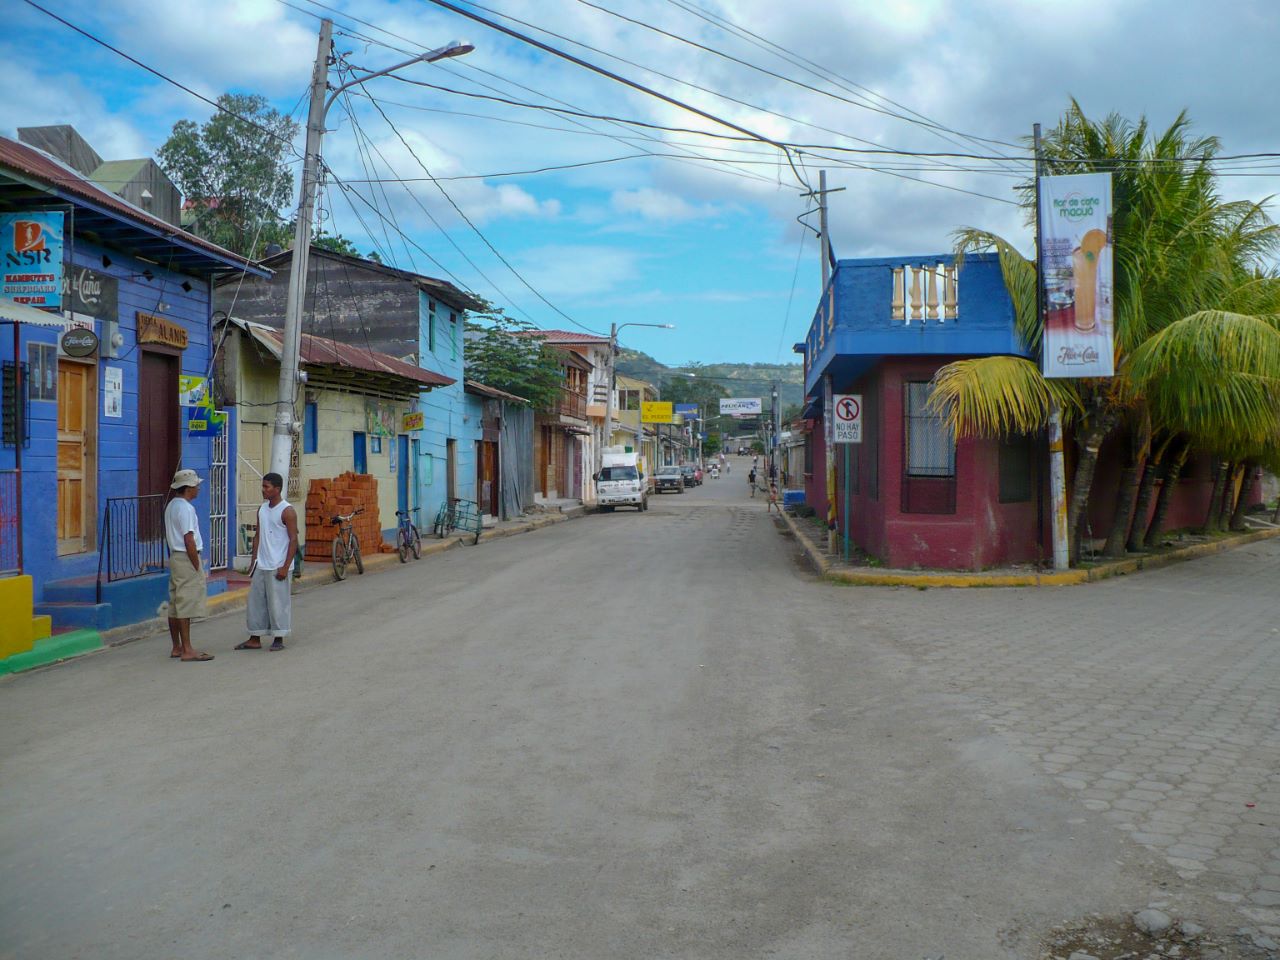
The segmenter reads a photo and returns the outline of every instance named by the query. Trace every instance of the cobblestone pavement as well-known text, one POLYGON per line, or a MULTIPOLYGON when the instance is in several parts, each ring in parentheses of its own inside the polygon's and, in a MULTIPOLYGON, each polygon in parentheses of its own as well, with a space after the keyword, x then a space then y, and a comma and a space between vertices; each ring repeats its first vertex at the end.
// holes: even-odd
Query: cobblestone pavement
POLYGON ((1205 560, 1089 586, 1032 590, 918 591, 909 616, 902 615, 903 589, 855 593, 858 610, 921 662, 931 681, 973 701, 979 715, 1075 795, 1082 807, 1101 814, 1136 841, 1161 854, 1191 888, 1237 907, 1242 922, 1265 937, 1280 938, 1280 630, 1275 589, 1280 573, 1280 543, 1269 541, 1205 560))

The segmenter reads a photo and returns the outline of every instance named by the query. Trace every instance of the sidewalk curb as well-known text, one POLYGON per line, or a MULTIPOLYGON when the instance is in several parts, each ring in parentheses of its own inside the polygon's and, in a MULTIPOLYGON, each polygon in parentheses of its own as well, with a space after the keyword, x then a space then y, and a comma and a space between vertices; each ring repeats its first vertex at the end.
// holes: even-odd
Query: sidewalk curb
POLYGON ((1228 539, 1193 545, 1159 554, 1108 562, 1095 567, 1043 573, 1009 574, 973 572, 952 573, 928 571, 837 569, 790 514, 784 513, 783 520, 792 535, 800 545, 810 565, 824 578, 833 582, 869 586, 896 586, 954 588, 1070 586, 1096 582, 1145 570, 1157 569, 1188 560, 1216 554, 1280 536, 1280 529, 1257 531, 1228 539))
MULTIPOLYGON (((519 522, 518 526, 487 530, 481 534, 480 543, 530 532, 589 515, 587 508, 578 507, 562 513, 547 514, 519 522)), ((167 629, 167 620, 161 616, 101 632, 103 649, 121 645, 161 633, 167 629)), ((218 617, 244 608, 248 592, 247 588, 226 591, 208 599, 209 618, 218 617)), ((297 593, 336 583, 331 570, 319 570, 306 573, 295 581, 293 591, 297 593)), ((427 557, 445 552, 463 544, 466 537, 454 537, 439 540, 423 541, 422 556, 427 557)), ((398 555, 378 553, 363 559, 366 573, 370 573, 400 565, 398 555)))

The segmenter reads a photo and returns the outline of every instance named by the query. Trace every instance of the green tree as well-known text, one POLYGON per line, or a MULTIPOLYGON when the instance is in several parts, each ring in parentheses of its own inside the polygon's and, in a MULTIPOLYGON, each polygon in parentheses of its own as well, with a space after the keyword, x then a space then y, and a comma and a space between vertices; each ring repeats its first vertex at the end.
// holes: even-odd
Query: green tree
POLYGON ((538 329, 529 323, 509 317, 501 309, 487 303, 483 310, 468 312, 464 356, 468 377, 495 388, 528 399, 536 410, 547 410, 557 401, 564 382, 559 359, 555 351, 538 336, 538 329))
POLYGON ((227 93, 217 99, 221 109, 201 125, 191 120, 179 120, 157 153, 157 161, 195 210, 193 232, 248 258, 258 258, 268 242, 279 242, 286 247, 291 242, 282 213, 292 198, 293 174, 285 162, 299 124, 271 107, 264 96, 227 93))
MULTIPOLYGON (((1043 429, 1056 402, 1072 426, 1078 449, 1067 512, 1073 559, 1078 558, 1099 450, 1107 438, 1123 429, 1130 438, 1106 551, 1114 556, 1152 534, 1145 526, 1144 484, 1155 481, 1152 450, 1185 460, 1191 445, 1217 437, 1234 451, 1237 431, 1249 434, 1253 424, 1238 420, 1243 410, 1220 402, 1189 421, 1194 374, 1151 359, 1135 371, 1135 362, 1155 335, 1185 319, 1179 341, 1184 351, 1208 350, 1215 358, 1200 371, 1206 382, 1225 383, 1231 371, 1268 380, 1280 371, 1264 369, 1270 321, 1234 328, 1230 337, 1205 336, 1230 309, 1272 314, 1280 307, 1275 281, 1257 275, 1256 265, 1276 249, 1277 233, 1259 204, 1224 202, 1217 196, 1211 163, 1219 147, 1215 138, 1193 138, 1185 114, 1159 135, 1152 134, 1145 118, 1134 125, 1115 115, 1092 122, 1074 100, 1060 124, 1043 141, 1051 173, 1110 172, 1113 177, 1115 253, 1115 378, 1045 380, 1034 361, 1004 356, 958 361, 941 368, 935 379, 934 403, 959 435, 999 436, 1043 429), (1176 394, 1189 398, 1182 406, 1169 399, 1176 394)), ((964 229, 957 236, 957 251, 996 250, 1022 339, 1034 353, 1041 341, 1042 319, 1036 312, 1036 266, 1004 239, 982 230, 964 229)), ((1034 220, 1034 184, 1022 187, 1029 220, 1034 220)), ((1163 515, 1158 505, 1154 529, 1163 515)))

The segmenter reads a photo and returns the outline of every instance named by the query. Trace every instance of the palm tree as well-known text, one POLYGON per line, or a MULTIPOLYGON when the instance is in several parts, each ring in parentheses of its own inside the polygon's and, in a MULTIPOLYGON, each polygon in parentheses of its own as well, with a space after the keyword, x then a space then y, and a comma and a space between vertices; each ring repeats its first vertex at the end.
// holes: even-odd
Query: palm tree
MULTIPOLYGON (((1211 162, 1219 147, 1216 138, 1192 138, 1185 113, 1167 131, 1153 138, 1145 118, 1135 125, 1113 114, 1100 122, 1090 121, 1074 100, 1058 127, 1044 139, 1044 153, 1051 173, 1111 172, 1114 198, 1116 377, 1046 380, 1033 360, 999 356, 960 361, 944 366, 935 377, 934 404, 958 435, 996 436, 1043 429, 1056 403, 1070 424, 1079 450, 1068 503, 1072 561, 1077 561, 1099 452, 1105 440, 1124 426, 1131 437, 1107 552, 1122 555, 1136 523, 1145 524, 1145 516, 1133 517, 1155 436, 1163 457, 1173 445, 1167 441, 1186 433, 1196 440, 1218 435, 1232 425, 1218 422, 1219 434, 1202 433, 1204 423, 1183 423, 1187 408, 1167 402, 1186 380, 1178 369, 1150 361, 1135 382, 1130 359, 1156 334, 1182 319, 1200 318, 1179 329, 1210 351, 1222 351, 1218 365, 1204 375, 1225 377, 1224 370, 1263 376, 1253 361, 1267 362, 1270 355, 1256 340, 1262 331, 1235 326, 1236 335, 1202 339, 1228 306, 1280 309, 1275 282, 1252 267, 1276 249, 1276 229, 1259 204, 1223 203, 1215 193, 1211 162), (1153 409, 1147 391, 1160 390, 1162 402, 1153 409)), ((1035 266, 1005 239, 971 227, 957 232, 957 252, 996 249, 1014 307, 1017 327, 1030 352, 1038 354, 1044 319, 1037 313, 1035 266)), ((1034 222, 1034 183, 1019 187, 1034 222)), ((1253 420, 1240 426, 1246 434, 1258 425, 1253 420)), ((1241 413, 1223 406, 1218 413, 1241 413)))

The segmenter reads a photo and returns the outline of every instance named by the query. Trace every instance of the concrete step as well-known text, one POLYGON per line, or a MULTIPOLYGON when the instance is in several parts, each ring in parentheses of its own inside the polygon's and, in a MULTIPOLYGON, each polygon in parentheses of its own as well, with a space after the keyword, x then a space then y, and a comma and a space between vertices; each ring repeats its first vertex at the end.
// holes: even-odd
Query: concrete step
POLYGON ((103 641, 97 630, 87 629, 73 631, 49 638, 37 639, 32 650, 14 655, 0 660, 0 675, 19 672, 65 659, 102 647, 103 641))
POLYGON ((76 629, 106 630, 114 626, 112 604, 108 603, 68 603, 64 602, 52 603, 43 602, 35 604, 34 613, 38 616, 50 616, 53 630, 57 632, 76 629))

